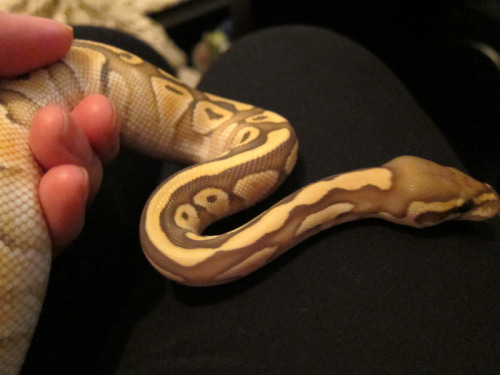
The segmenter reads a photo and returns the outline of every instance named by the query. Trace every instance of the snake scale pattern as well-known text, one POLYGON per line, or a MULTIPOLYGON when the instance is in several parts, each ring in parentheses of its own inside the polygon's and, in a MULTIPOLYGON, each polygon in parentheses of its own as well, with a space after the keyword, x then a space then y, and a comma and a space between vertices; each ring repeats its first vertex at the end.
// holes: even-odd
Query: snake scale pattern
POLYGON ((332 176, 307 186, 286 198, 242 227, 221 235, 203 236, 202 231, 212 223, 256 203, 273 192, 293 169, 297 156, 298 144, 294 131, 286 119, 276 113, 192 89, 134 55, 110 46, 76 39, 68 55, 59 62, 13 80, 2 80, 0 87, 0 375, 18 374, 37 322, 50 270, 51 245, 43 214, 38 203, 37 188, 42 172, 31 154, 28 143, 28 134, 32 118, 41 107, 50 104, 58 104, 69 110, 88 94, 102 93, 111 98, 123 119, 122 142, 153 157, 177 161, 191 165, 167 180, 155 191, 146 205, 141 220, 140 235, 145 254, 156 269, 173 280, 190 285, 210 285, 228 282, 256 270, 306 238, 333 225, 367 217, 377 217, 401 224, 422 227, 436 224, 449 219, 482 220, 496 215, 499 209, 499 196, 489 185, 478 182, 458 171, 415 157, 407 156, 399 157, 380 167, 369 168, 332 176))

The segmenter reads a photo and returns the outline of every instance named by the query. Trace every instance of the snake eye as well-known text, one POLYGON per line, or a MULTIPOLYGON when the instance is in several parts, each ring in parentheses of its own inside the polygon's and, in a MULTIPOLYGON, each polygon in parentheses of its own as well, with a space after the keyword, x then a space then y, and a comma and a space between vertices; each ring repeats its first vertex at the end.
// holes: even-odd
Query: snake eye
POLYGON ((463 214, 469 212, 474 206, 474 204, 472 200, 468 200, 459 207, 457 207, 457 211, 458 213, 463 214))

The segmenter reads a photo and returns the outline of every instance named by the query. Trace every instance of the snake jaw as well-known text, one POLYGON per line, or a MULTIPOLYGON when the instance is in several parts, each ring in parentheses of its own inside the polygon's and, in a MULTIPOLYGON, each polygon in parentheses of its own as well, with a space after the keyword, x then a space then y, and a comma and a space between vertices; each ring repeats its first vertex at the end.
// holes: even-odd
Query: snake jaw
POLYGON ((468 207, 463 206, 461 209, 462 211, 460 219, 463 220, 481 221, 486 219, 491 218, 498 214, 500 210, 500 199, 498 194, 489 184, 484 184, 488 191, 475 197, 469 203, 470 207, 468 210, 464 210, 468 207))
POLYGON ((500 202, 496 193, 492 189, 492 192, 484 193, 472 199, 467 200, 459 199, 455 199, 445 202, 433 202, 429 203, 419 202, 412 202, 408 210, 408 215, 406 218, 406 224, 417 227, 426 227, 435 225, 445 221, 454 220, 481 221, 491 218, 498 214, 500 207, 500 202))
MULTIPOLYGON (((500 211, 500 199, 494 188, 487 184, 478 181, 455 168, 442 166, 433 162, 413 156, 400 156, 383 165, 394 173, 394 185, 390 193, 397 198, 396 202, 406 205, 404 219, 394 221, 417 227, 426 227, 450 220, 466 220, 479 221, 494 217, 500 211)), ((401 206, 390 204, 387 211, 395 217, 400 217, 397 213, 401 206)))
POLYGON ((452 173, 457 188, 460 188, 460 192, 456 192, 456 195, 461 197, 463 202, 455 207, 451 213, 455 215, 454 220, 459 220, 482 221, 493 217, 499 214, 500 208, 500 197, 494 188, 489 184, 480 182, 458 170, 454 168, 449 167, 445 168, 452 173))

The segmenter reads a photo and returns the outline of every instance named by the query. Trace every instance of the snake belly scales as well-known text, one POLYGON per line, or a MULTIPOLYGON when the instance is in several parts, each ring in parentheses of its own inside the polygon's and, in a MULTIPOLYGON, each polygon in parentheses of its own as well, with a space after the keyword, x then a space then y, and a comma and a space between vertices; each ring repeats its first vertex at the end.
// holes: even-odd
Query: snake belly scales
POLYGON ((70 52, 59 62, 16 79, 1 81, 0 90, 0 375, 18 374, 40 313, 51 264, 51 244, 43 214, 38 202, 38 185, 42 172, 30 152, 28 137, 31 120, 40 108, 49 104, 58 104, 69 110, 88 94, 101 93, 109 97, 122 117, 121 142, 153 157, 177 161, 191 165, 168 179, 154 192, 144 208, 140 228, 141 242, 146 256, 156 269, 168 278, 184 284, 203 286, 229 282, 256 270, 306 238, 333 225, 366 217, 377 217, 405 225, 424 227, 450 219, 482 220, 496 215, 499 209, 499 196, 489 185, 481 183, 452 168, 443 167, 427 160, 409 156, 399 157, 380 167, 362 169, 329 177, 305 187, 281 201, 245 225, 221 235, 203 236, 202 231, 212 223, 256 203, 273 192, 293 169, 297 156, 298 144, 294 131, 286 119, 273 112, 192 89, 156 67, 129 53, 110 46, 89 41, 75 40, 70 52))

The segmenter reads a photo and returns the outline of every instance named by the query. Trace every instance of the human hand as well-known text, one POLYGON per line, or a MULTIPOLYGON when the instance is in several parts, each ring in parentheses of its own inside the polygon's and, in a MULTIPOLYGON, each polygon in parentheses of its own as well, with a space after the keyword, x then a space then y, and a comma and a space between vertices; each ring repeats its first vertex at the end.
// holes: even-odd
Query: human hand
POLYGON ((30 148, 45 172, 39 184, 39 200, 45 215, 51 236, 53 248, 56 253, 71 243, 80 233, 84 223, 86 206, 91 202, 98 190, 102 179, 102 165, 115 157, 119 149, 119 118, 115 111, 112 103, 103 95, 93 95, 85 98, 69 113, 54 105, 45 107, 39 111, 33 120, 30 132, 30 148))
MULTIPOLYGON (((69 113, 65 113, 63 109, 54 105, 42 108, 33 120, 29 140, 33 154, 45 171, 39 185, 39 199, 47 221, 55 252, 61 250, 75 239, 83 227, 86 207, 98 190, 102 177, 102 163, 109 161, 117 154, 119 147, 119 117, 115 112, 113 105, 108 99, 100 95, 93 95, 84 99, 69 113)), ((12 77, 51 63, 63 57, 70 48, 73 38, 72 29, 60 23, 46 19, 0 12, 0 50, 0 77, 12 77)))

